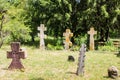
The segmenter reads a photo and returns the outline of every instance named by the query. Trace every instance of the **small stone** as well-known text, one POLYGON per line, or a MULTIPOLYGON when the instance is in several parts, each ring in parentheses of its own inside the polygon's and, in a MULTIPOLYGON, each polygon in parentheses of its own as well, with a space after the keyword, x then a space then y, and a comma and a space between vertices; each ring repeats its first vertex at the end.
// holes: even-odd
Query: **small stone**
POLYGON ((73 56, 71 55, 68 56, 68 61, 74 62, 75 60, 73 56))
POLYGON ((118 69, 114 66, 112 66, 108 68, 108 76, 115 79, 116 78, 118 77, 118 69))

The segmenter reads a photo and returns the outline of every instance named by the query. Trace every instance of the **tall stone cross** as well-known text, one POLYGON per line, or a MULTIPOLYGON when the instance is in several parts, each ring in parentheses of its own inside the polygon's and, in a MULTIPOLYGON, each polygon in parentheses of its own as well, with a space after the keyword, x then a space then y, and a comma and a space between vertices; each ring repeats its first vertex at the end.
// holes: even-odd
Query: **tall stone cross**
POLYGON ((63 35, 65 38, 64 43, 63 41, 65 49, 68 50, 70 45, 71 47, 72 45, 72 41, 71 43, 70 39, 73 35, 73 33, 71 33, 70 29, 66 29, 66 31, 67 32, 63 33, 63 35))
POLYGON ((38 31, 39 29, 40 33, 38 33, 38 35, 40 38, 40 49, 45 49, 45 44, 44 39, 46 36, 44 33, 45 30, 46 32, 46 27, 45 29, 44 24, 41 24, 39 28, 38 26, 38 31))
POLYGON ((97 34, 97 32, 96 30, 95 32, 93 27, 89 29, 91 30, 89 31, 88 32, 89 36, 90 35, 89 48, 90 50, 94 50, 94 34, 97 34))
POLYGON ((85 58, 86 46, 87 45, 83 44, 82 45, 80 49, 80 52, 78 60, 78 66, 76 74, 79 75, 84 75, 84 67, 85 65, 84 64, 85 60, 84 62, 85 58))
POLYGON ((12 58, 12 61, 8 68, 9 69, 24 69, 24 67, 21 62, 20 59, 22 59, 20 58, 25 59, 25 52, 20 49, 20 43, 18 42, 12 42, 11 45, 11 50, 13 51, 7 51, 7 58, 12 58))

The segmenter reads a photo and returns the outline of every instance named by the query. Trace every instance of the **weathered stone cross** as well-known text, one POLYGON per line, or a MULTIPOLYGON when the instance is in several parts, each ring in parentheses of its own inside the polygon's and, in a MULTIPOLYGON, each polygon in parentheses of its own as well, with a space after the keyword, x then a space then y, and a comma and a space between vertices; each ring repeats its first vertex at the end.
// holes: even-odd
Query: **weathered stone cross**
POLYGON ((85 43, 84 45, 83 43, 80 49, 80 52, 78 60, 78 66, 76 74, 79 75, 84 75, 84 67, 85 65, 84 64, 85 60, 84 62, 85 57, 86 47, 85 43))
POLYGON ((20 58, 25 59, 25 52, 20 49, 20 43, 18 42, 13 42, 12 41, 11 46, 12 51, 7 51, 7 58, 12 58, 12 61, 8 68, 9 69, 24 69, 24 67, 21 62, 20 59, 22 59, 20 58))
POLYGON ((91 30, 87 32, 89 33, 87 34, 91 34, 90 35, 89 48, 90 50, 94 50, 94 34, 97 34, 97 32, 96 30, 95 32, 93 27, 89 29, 91 30))
POLYGON ((70 45, 71 47, 72 45, 72 41, 71 43, 70 39, 73 35, 73 33, 71 33, 70 29, 66 29, 66 31, 67 32, 63 33, 64 38, 65 36, 65 41, 63 42, 64 44, 65 49, 68 50, 70 45))
POLYGON ((44 33, 45 30, 46 32, 46 27, 45 29, 44 24, 41 24, 39 28, 38 26, 38 31, 39 29, 40 33, 38 33, 38 35, 40 38, 40 49, 45 49, 45 44, 44 39, 46 36, 44 33))

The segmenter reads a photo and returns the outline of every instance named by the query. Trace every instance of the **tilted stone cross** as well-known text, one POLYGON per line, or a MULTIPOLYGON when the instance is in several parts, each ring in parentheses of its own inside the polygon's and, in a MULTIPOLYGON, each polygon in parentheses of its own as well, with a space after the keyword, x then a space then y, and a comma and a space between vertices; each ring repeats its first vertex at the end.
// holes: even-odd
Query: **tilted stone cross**
POLYGON ((73 35, 73 33, 71 33, 70 29, 66 29, 66 31, 67 32, 63 33, 64 38, 65 36, 64 46, 67 51, 69 48, 69 46, 72 46, 72 41, 71 43, 70 39, 73 35))
POLYGON ((44 31, 46 31, 46 27, 45 29, 44 24, 41 24, 39 28, 38 26, 38 31, 39 29, 40 33, 38 33, 38 35, 40 38, 40 49, 45 49, 45 44, 44 39, 46 35, 45 36, 44 31))
POLYGON ((80 52, 78 60, 78 66, 76 74, 79 75, 84 75, 84 65, 85 67, 84 62, 85 58, 86 46, 87 45, 83 44, 82 45, 80 49, 80 52))
POLYGON ((24 69, 24 67, 21 62, 20 59, 22 59, 20 58, 25 59, 25 52, 20 49, 20 43, 18 42, 12 42, 11 45, 11 50, 13 51, 7 51, 7 58, 12 58, 12 61, 8 68, 9 69, 24 69))
POLYGON ((89 48, 90 50, 94 50, 94 34, 97 34, 97 32, 96 30, 95 32, 93 27, 89 29, 91 30, 89 31, 88 32, 89 36, 90 35, 89 48))

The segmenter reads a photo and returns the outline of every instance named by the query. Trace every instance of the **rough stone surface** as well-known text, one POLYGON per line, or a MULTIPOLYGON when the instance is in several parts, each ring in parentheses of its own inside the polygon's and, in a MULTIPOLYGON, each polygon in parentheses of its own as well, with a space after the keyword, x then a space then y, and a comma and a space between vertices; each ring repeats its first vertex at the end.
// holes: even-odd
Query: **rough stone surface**
POLYGON ((97 32, 96 30, 95 32, 93 27, 89 29, 91 30, 87 32, 89 33, 87 34, 91 34, 90 35, 89 48, 90 50, 94 50, 94 34, 97 34, 97 32))
POLYGON ((65 38, 64 43, 63 41, 65 49, 66 50, 68 50, 70 45, 71 47, 72 45, 72 41, 71 43, 70 39, 73 35, 73 33, 71 33, 70 29, 66 29, 66 31, 67 32, 63 33, 63 35, 65 38))
POLYGON ((84 66, 85 58, 86 46, 87 45, 83 44, 82 45, 80 49, 80 52, 78 60, 78 66, 76 74, 79 75, 84 75, 84 70, 85 64, 84 66))
POLYGON ((24 67, 21 62, 20 59, 22 59, 20 58, 25 59, 25 52, 20 49, 20 43, 18 42, 15 42, 11 43, 11 50, 13 51, 7 51, 7 58, 9 59, 10 58, 11 59, 12 57, 12 61, 8 68, 9 69, 23 69, 24 67))
POLYGON ((73 62, 75 61, 74 57, 71 55, 68 56, 68 61, 73 62))
POLYGON ((112 66, 108 68, 108 76, 112 78, 117 78, 119 76, 118 71, 118 69, 114 66, 112 66))
POLYGON ((45 30, 46 32, 46 27, 45 29, 44 24, 41 24, 39 28, 38 26, 38 31, 39 29, 40 33, 38 33, 38 35, 40 38, 40 49, 45 49, 45 43, 44 39, 46 36, 44 33, 45 30))

